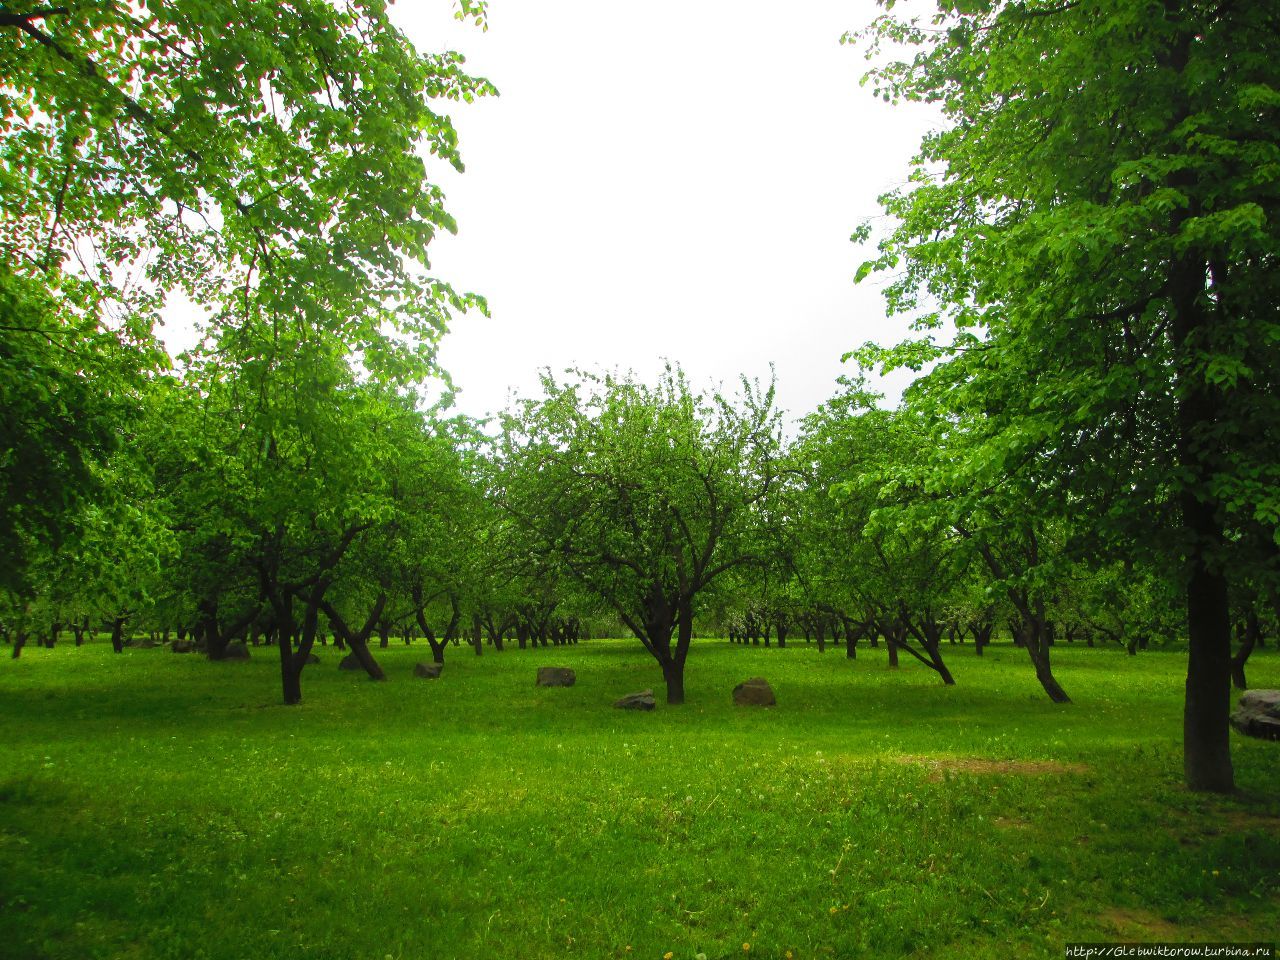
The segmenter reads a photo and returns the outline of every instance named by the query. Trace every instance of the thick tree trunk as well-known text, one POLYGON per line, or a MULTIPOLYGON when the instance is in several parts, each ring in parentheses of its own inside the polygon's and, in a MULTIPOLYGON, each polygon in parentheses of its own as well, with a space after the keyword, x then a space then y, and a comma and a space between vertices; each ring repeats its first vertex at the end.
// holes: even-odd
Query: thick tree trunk
POLYGON ((943 661, 936 644, 929 652, 932 659, 934 668, 938 673, 943 683, 948 686, 955 685, 955 681, 948 668, 943 661))
POLYGON ((861 625, 855 624, 849 617, 844 617, 843 620, 846 655, 846 659, 856 659, 857 653, 857 641, 862 636, 863 632, 861 625))
POLYGON ((681 705, 685 703, 684 671, 684 662, 677 662, 673 660, 662 664, 662 669, 666 690, 666 701, 668 705, 681 705))
POLYGON ((447 644, 443 641, 438 642, 432 634, 428 633, 426 635, 432 654, 433 663, 442 664, 445 662, 444 652, 447 644))
POLYGON ((210 660, 224 660, 226 647, 230 638, 220 630, 218 622, 218 607, 216 601, 207 599, 199 602, 197 606, 200 617, 198 625, 200 632, 204 639, 205 649, 206 654, 210 660))
POLYGON ((123 652, 124 646, 124 625, 126 621, 127 617, 118 617, 114 619, 112 626, 111 641, 113 651, 118 654, 123 652))
POLYGON ((687 601, 667 596, 660 584, 654 583, 647 592, 643 605, 643 619, 631 620, 624 615, 624 620, 660 665, 666 687, 668 705, 682 705, 685 701, 684 678, 684 666, 692 634, 692 611, 687 601), (679 633, 674 651, 670 640, 678 627, 679 633))
MULTIPOLYGON (((1205 263, 1188 254, 1174 264, 1171 273, 1172 340, 1178 361, 1178 434, 1176 442, 1177 464, 1190 480, 1179 496, 1182 524, 1188 536, 1188 577, 1186 591, 1189 650, 1184 712, 1184 770, 1187 787, 1195 791, 1232 792, 1234 788, 1229 729, 1231 674, 1230 612, 1226 577, 1215 565, 1226 537, 1209 488, 1216 472, 1215 457, 1219 456, 1217 440, 1212 438, 1213 428, 1220 422, 1222 403, 1219 389, 1207 382, 1200 366, 1198 338, 1212 322, 1201 302, 1206 278, 1205 263)), ((1180 38, 1175 57, 1185 65, 1192 39, 1189 34, 1180 38)), ((1179 219, 1194 215, 1194 210, 1185 210, 1179 219)), ((1180 176, 1195 177, 1191 171, 1185 171, 1180 176)))
POLYGON ((1022 615, 1019 631, 1034 667, 1037 679, 1052 702, 1063 704, 1072 702, 1052 673, 1046 621, 1043 601, 1039 599, 1033 600, 1024 595, 1014 602, 1022 615))
POLYGON ((1045 692, 1053 702, 1063 704, 1071 702, 1070 698, 1052 674, 1047 651, 1042 648, 1040 652, 1036 654, 1034 644, 1028 643, 1026 646, 1031 656, 1037 678, 1045 692))
POLYGON ((376 681, 383 681, 387 679, 385 673, 370 651, 366 639, 358 636, 350 636, 347 641, 352 653, 371 678, 376 681))
POLYGON ((955 680, 943 660, 941 652, 942 627, 931 621, 924 625, 922 629, 921 644, 929 655, 931 665, 939 675, 944 685, 955 685, 955 680))
MULTIPOLYGON (((1225 793, 1234 791, 1234 774, 1230 751, 1229 729, 1231 666, 1228 593, 1225 577, 1207 568, 1203 557, 1198 557, 1187 587, 1189 651, 1184 714, 1184 769, 1187 786, 1193 790, 1225 793)), ((1196 508, 1212 513, 1197 503, 1196 508)))
POLYGON ((432 654, 433 663, 441 664, 445 662, 444 655, 448 640, 449 631, 447 629, 444 638, 438 639, 427 622, 423 611, 419 608, 416 614, 421 633, 427 641, 432 654))
POLYGON ((974 642, 976 655, 982 656, 985 648, 987 646, 994 631, 994 624, 987 623, 973 624, 972 630, 974 637, 974 642))

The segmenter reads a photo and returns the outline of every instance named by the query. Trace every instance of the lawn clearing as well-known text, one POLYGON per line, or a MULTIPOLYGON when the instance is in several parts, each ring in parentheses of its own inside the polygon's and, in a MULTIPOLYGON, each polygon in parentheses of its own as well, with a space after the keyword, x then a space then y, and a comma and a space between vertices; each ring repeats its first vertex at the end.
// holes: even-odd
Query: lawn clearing
MULTIPOLYGON (((782 651, 695 640, 683 708, 663 705, 657 668, 635 641, 595 641, 574 647, 474 654, 453 646, 439 681, 411 677, 426 645, 376 651, 391 680, 383 685, 337 669, 334 650, 303 674, 304 705, 281 707, 275 650, 257 648, 250 663, 214 663, 153 648, 113 655, 107 643, 33 650, 0 665, 0 900, 0 956, 28 958, 389 958, 714 957, 1061 957, 1063 942, 1081 940, 1275 940, 1280 926, 1280 745, 1233 737, 1240 796, 1221 799, 1181 788, 1182 654, 1056 647, 1055 672, 1076 703, 1047 703, 1022 651, 996 644, 979 660, 968 646, 945 648, 958 685, 947 689, 923 666, 887 670, 883 651, 862 650, 857 662, 798 643, 782 651), (777 708, 733 708, 731 687, 758 674, 774 685, 777 708), (579 682, 563 690, 534 687, 537 666, 572 666, 579 682), (645 687, 660 688, 653 713, 614 711, 612 700, 645 687)), ((1248 664, 1253 686, 1280 686, 1280 657, 1268 648, 1248 664)))

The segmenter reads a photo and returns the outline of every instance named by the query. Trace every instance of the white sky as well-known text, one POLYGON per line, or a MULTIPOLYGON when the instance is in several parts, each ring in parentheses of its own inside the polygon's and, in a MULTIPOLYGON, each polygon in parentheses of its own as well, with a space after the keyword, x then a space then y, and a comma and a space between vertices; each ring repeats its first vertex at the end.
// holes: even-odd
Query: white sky
POLYGON ((441 349, 441 361, 460 389, 459 410, 478 416, 504 407, 510 392, 532 395, 540 367, 620 367, 652 379, 665 357, 679 361, 696 382, 734 383, 739 373, 762 378, 776 365, 780 405, 797 417, 831 395, 842 353, 869 340, 899 340, 906 323, 887 319, 874 280, 855 288, 851 279, 864 254, 847 239, 862 218, 878 214, 877 195, 905 180, 908 159, 935 115, 921 106, 888 107, 857 83, 866 65, 860 51, 839 45, 841 33, 868 23, 878 10, 871 1, 659 0, 573 4, 528 0, 490 0, 488 33, 452 20, 448 0, 399 0, 391 15, 422 51, 457 49, 468 55, 468 69, 495 82, 502 96, 452 108, 468 172, 460 177, 439 161, 428 172, 445 190, 460 233, 433 243, 432 274, 488 297, 493 317, 459 317, 441 349))

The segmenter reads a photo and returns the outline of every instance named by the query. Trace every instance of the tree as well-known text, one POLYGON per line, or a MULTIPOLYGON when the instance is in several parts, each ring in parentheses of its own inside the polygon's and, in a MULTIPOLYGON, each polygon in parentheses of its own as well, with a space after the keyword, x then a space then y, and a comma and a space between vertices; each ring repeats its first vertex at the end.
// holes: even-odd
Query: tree
POLYGON ((763 541, 754 531, 767 517, 765 503, 775 485, 781 433, 771 387, 763 390, 744 382, 736 404, 720 395, 695 392, 680 369, 668 367, 654 388, 626 376, 578 374, 578 383, 561 384, 548 374, 543 377, 544 395, 504 418, 502 461, 507 484, 501 492, 503 506, 539 552, 557 557, 572 576, 612 609, 662 667, 669 705, 685 702, 684 672, 699 595, 728 571, 758 561, 754 546, 763 541))
POLYGON ((845 381, 842 391, 806 418, 794 454, 807 481, 799 514, 802 546, 793 553, 802 560, 801 579, 811 586, 820 604, 839 616, 852 651, 852 634, 878 632, 886 637, 891 666, 897 666, 897 653, 903 650, 937 673, 946 685, 955 683, 939 649, 951 596, 963 573, 963 564, 957 564, 951 528, 931 497, 926 496, 913 476, 929 452, 925 424, 910 410, 891 411, 877 408, 879 397, 868 392, 860 381, 845 381), (921 650, 909 644, 913 637, 921 650))
POLYGON ((945 4, 929 25, 880 16, 862 35, 872 53, 886 40, 916 48, 914 58, 877 67, 870 75, 878 94, 939 104, 950 124, 923 142, 909 188, 882 198, 897 224, 859 274, 899 270, 886 289, 890 310, 915 312, 923 337, 875 358, 890 366, 941 361, 929 378, 973 422, 974 451, 957 470, 1018 477, 1044 511, 1056 511, 1121 553, 1144 553, 1181 571, 1189 646, 1184 727, 1185 777, 1192 790, 1232 790, 1228 727, 1230 643, 1228 584, 1239 561, 1236 532, 1255 523, 1274 541, 1280 521, 1280 339, 1274 305, 1280 296, 1280 64, 1273 52, 1280 14, 1275 5, 1169 0, 1154 3, 960 0, 945 4))
MULTIPOLYGON (((383 0, 266 5, 245 0, 174 0, 165 4, 77 3, 55 6, 8 0, 0 5, 0 209, 0 432, 6 454, 0 465, 0 548, 16 563, 0 572, 11 585, 33 539, 55 540, 66 512, 93 492, 91 465, 110 453, 129 388, 141 374, 167 364, 152 335, 167 296, 179 292, 208 314, 214 351, 247 359, 272 376, 274 352, 290 342, 327 339, 379 378, 409 381, 433 372, 434 346, 452 310, 481 304, 424 275, 427 246, 439 230, 454 230, 439 188, 427 179, 423 150, 461 170, 456 134, 448 118, 430 107, 433 98, 469 100, 494 91, 486 81, 468 76, 457 53, 420 55, 391 23, 383 0)), ((462 0, 460 14, 483 15, 483 3, 462 0)))

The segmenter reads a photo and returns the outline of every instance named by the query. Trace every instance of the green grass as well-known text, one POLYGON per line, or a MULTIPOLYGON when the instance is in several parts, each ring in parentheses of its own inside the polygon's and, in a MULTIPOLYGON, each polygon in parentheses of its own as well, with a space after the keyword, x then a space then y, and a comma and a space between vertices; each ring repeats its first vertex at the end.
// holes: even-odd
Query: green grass
MULTIPOLYGON (((616 696, 660 683, 660 673, 635 642, 597 641, 566 649, 473 653, 452 647, 442 680, 424 682, 409 675, 426 646, 380 652, 390 683, 338 671, 332 650, 306 672, 302 707, 280 707, 275 652, 264 647, 250 663, 211 663, 158 648, 112 654, 107 644, 35 650, 0 665, 0 956, 18 958, 512 958, 637 958, 752 957, 1061 957, 1062 943, 1077 940, 1276 940, 1280 910, 1280 745, 1233 738, 1239 797, 1192 795, 1180 787, 1181 654, 1056 647, 1057 675, 1077 702, 1061 708, 1044 699, 1022 652, 998 645, 979 661, 969 646, 947 649, 958 686, 948 689, 914 662, 890 673, 881 651, 864 650, 856 662, 797 643, 782 651, 699 640, 689 660, 687 706, 639 714, 610 709, 616 696), (731 686, 755 674, 771 680, 780 704, 773 709, 731 707, 731 686), (569 689, 534 688, 536 666, 574 666, 579 684, 569 689)), ((1249 666, 1253 686, 1280 686, 1280 656, 1262 650, 1249 666)))

